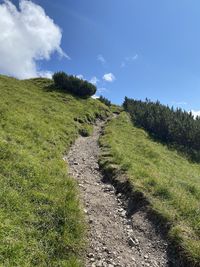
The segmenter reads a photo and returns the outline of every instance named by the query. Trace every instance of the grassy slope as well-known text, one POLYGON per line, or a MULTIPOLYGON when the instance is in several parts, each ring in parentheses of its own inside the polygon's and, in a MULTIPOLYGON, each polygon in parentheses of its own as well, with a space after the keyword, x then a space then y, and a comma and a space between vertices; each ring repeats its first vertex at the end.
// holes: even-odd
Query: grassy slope
POLYGON ((0 75, 0 241, 0 266, 79 266, 77 256, 83 244, 83 235, 84 231, 83 217, 79 207, 75 182, 66 175, 66 165, 62 157, 76 137, 80 128, 90 128, 86 123, 80 124, 73 119, 78 117, 80 121, 92 121, 100 114, 105 115, 105 106, 99 102, 91 99, 87 100, 79 100, 69 95, 47 90, 46 86, 51 84, 51 80, 43 79, 20 81, 0 75))
POLYGON ((171 222, 172 226, 169 235, 177 244, 183 248, 186 255, 196 263, 200 263, 200 165, 191 163, 179 155, 174 151, 170 151, 164 146, 151 140, 145 131, 137 128, 132 125, 127 114, 123 113, 118 118, 111 120, 105 130, 105 134, 100 141, 103 151, 101 160, 101 164, 104 164, 104 168, 109 167, 110 164, 116 164, 120 165, 121 169, 128 173, 128 177, 136 190, 142 191, 149 200, 153 209, 169 222, 171 222))

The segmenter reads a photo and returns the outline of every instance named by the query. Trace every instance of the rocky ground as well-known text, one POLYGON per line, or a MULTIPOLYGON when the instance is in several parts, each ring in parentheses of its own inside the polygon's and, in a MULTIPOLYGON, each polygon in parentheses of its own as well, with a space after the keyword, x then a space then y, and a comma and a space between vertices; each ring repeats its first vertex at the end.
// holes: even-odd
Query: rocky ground
POLYGON ((95 124, 93 135, 88 137, 79 137, 74 144, 65 160, 67 160, 70 167, 70 173, 78 182, 80 189, 81 199, 85 208, 85 212, 87 216, 89 226, 88 239, 88 252, 86 258, 86 267, 112 267, 116 266, 120 267, 149 266, 155 267, 162 266, 178 266, 169 260, 168 249, 168 245, 158 233, 152 223, 146 217, 145 211, 137 210, 131 217, 127 215, 126 202, 123 195, 119 193, 117 195, 115 188, 110 184, 103 182, 103 177, 99 170, 98 161, 99 150, 98 141, 103 126, 103 122, 99 121, 95 124))

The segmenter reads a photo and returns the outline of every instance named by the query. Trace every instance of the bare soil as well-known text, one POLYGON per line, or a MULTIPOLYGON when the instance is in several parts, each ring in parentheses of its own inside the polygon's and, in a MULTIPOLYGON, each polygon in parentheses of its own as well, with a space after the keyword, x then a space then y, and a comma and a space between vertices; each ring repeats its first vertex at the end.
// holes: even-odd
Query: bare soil
POLYGON ((106 182, 99 169, 98 160, 100 149, 98 144, 98 140, 105 122, 97 121, 92 136, 86 137, 79 137, 71 149, 69 153, 65 158, 70 166, 70 173, 77 181, 79 185, 81 199, 88 222, 89 227, 88 236, 88 246, 85 264, 86 267, 111 267, 115 266, 122 267, 149 266, 154 267, 163 266, 177 266, 169 257, 169 246, 148 218, 144 210, 138 209, 132 214, 128 216, 127 204, 123 194, 117 192, 113 185, 106 182))

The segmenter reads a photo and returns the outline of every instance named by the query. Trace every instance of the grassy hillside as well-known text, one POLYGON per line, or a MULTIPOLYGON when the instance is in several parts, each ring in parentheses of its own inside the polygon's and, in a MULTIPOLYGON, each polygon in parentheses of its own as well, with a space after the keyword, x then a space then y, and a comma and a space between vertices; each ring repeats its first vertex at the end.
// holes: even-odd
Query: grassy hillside
POLYGON ((92 129, 89 123, 99 116, 105 116, 107 112, 105 106, 98 101, 91 99, 86 100, 76 99, 70 95, 50 90, 51 80, 43 79, 37 79, 22 81, 0 75, 0 241, 0 266, 80 266, 78 256, 83 244, 84 223, 78 200, 75 182, 67 176, 66 164, 62 159, 64 154, 69 148, 80 131, 86 133, 92 129))
POLYGON ((186 256, 194 263, 200 264, 200 165, 191 163, 187 160, 179 155, 176 151, 171 151, 164 146, 151 140, 146 132, 133 126, 127 114, 122 112, 119 117, 112 120, 107 126, 105 130, 105 134, 100 141, 102 148, 102 156, 100 162, 105 169, 110 168, 111 164, 115 164, 120 165, 121 169, 127 173, 130 181, 135 191, 142 191, 151 204, 154 211, 171 224, 169 236, 178 246, 182 248, 186 256))

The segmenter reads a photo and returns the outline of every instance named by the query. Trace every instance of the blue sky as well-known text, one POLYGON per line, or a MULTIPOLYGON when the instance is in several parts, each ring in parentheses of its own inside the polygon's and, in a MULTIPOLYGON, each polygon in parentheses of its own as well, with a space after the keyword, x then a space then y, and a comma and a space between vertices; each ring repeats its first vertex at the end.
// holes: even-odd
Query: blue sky
MULTIPOLYGON (((140 99, 149 98, 153 100, 159 99, 162 103, 181 107, 187 110, 200 110, 200 26, 200 0, 194 0, 126 0, 56 0, 34 0, 33 2, 43 7, 46 13, 62 30, 62 39, 61 46, 63 50, 71 59, 61 58, 55 53, 50 60, 43 60, 38 63, 41 69, 47 69, 53 72, 63 70, 71 74, 82 75, 89 80, 93 77, 97 77, 98 81, 97 86, 104 96, 118 104, 122 103, 124 96, 140 99), (111 82, 103 80, 103 75, 113 73, 115 79, 111 82), (105 61, 97 59, 99 55, 105 61)), ((17 5, 19 1, 11 1, 17 5)))

